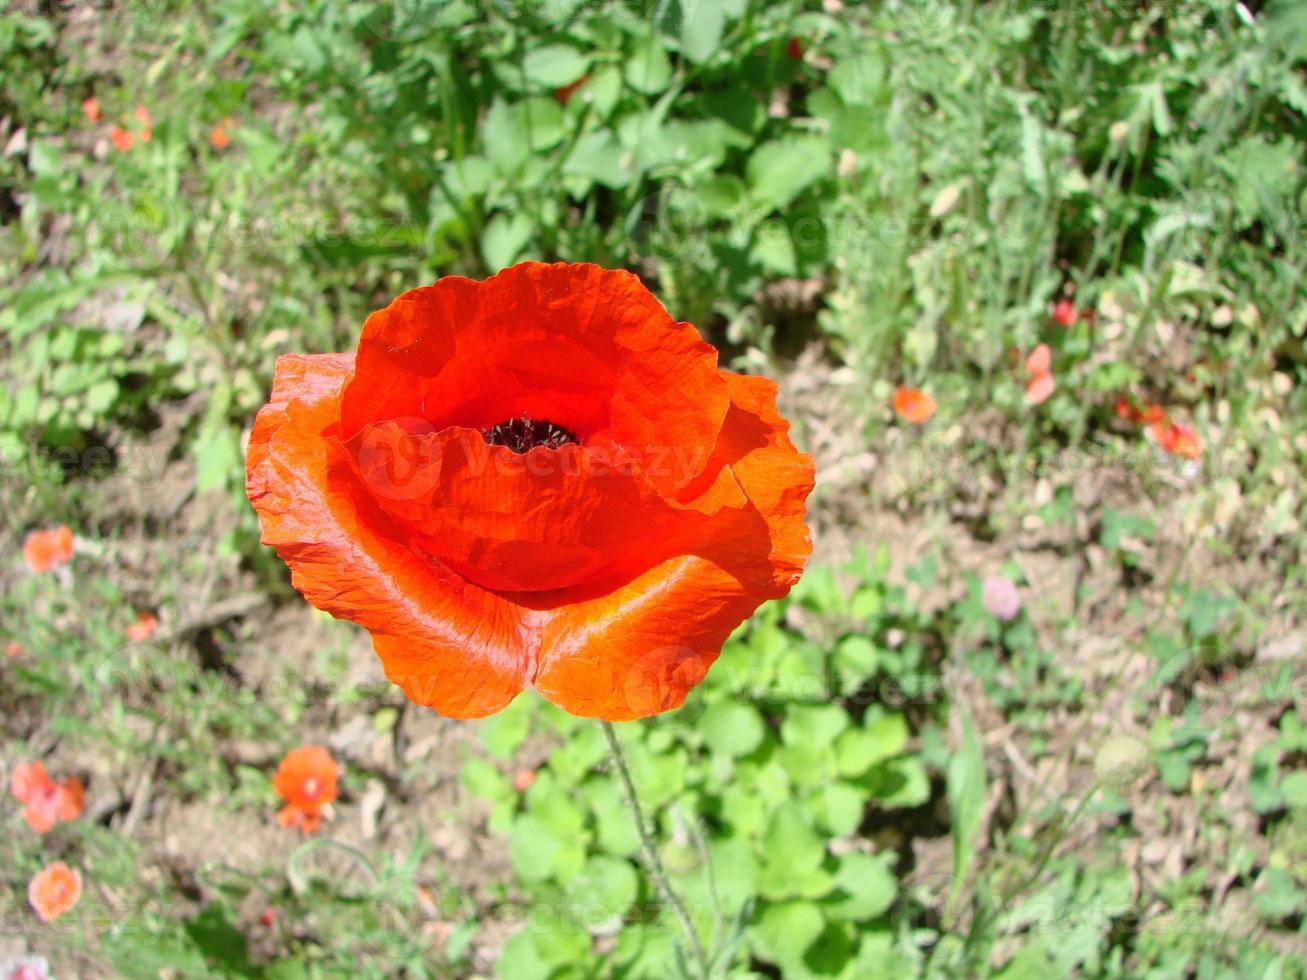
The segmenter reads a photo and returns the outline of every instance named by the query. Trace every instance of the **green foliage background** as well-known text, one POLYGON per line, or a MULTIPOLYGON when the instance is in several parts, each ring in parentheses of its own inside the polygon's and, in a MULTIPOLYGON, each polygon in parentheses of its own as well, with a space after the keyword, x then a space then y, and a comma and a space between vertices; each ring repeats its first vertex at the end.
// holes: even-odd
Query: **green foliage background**
MULTIPOLYGON (((347 350, 365 315, 402 290, 447 274, 481 276, 523 258, 589 261, 638 270, 674 314, 702 326, 734 367, 780 371, 806 346, 853 380, 842 396, 870 446, 885 447, 888 393, 900 382, 931 389, 946 420, 986 419, 985 435, 933 447, 953 468, 907 472, 902 497, 921 511, 986 478, 1003 486, 988 533, 1007 534, 1025 512, 1073 526, 1071 491, 1031 504, 1032 476, 1070 451, 1115 461, 1133 451, 1112 407, 1119 396, 1160 403, 1200 431, 1211 507, 1238 500, 1231 541, 1266 560, 1266 579, 1237 597, 1171 578, 1160 615, 1133 619, 1151 667, 1141 718, 1159 689, 1179 691, 1179 713, 1155 716, 1140 762, 1171 795, 1196 795, 1194 776, 1232 727, 1200 725, 1187 671, 1245 665, 1251 625, 1269 609, 1301 611, 1303 424, 1307 10, 1299 3, 760 2, 756 0, 529 0, 169 4, 161 0, 90 8, 10 4, 0 16, 0 215, 0 498, 15 531, 59 520, 109 542, 123 530, 100 518, 99 480, 189 457, 194 487, 229 499, 223 540, 189 558, 174 540, 159 545, 182 582, 221 562, 286 591, 242 498, 242 440, 280 352, 347 350), (1052 346, 1059 388, 1035 414, 1012 359, 1043 340, 1052 346), (1091 315, 1052 329, 1049 309, 1062 298, 1091 315), (163 421, 176 437, 153 456, 142 446, 163 421), (137 133, 127 153, 105 142, 115 123, 137 133), (227 118, 232 145, 215 149, 208 133, 227 118), (131 116, 138 104, 154 117, 148 143, 131 116), (79 103, 94 94, 105 120, 88 122, 79 103)), ((902 584, 874 548, 840 568, 823 564, 741 630, 685 709, 622 731, 666 863, 722 973, 734 976, 1301 976, 1307 872, 1306 706, 1287 675, 1270 677, 1257 702, 1271 707, 1278 740, 1257 750, 1250 788, 1263 850, 1231 845, 1226 866, 1187 867, 1164 894, 1141 894, 1106 845, 1079 852, 1061 847, 1077 816, 1130 811, 1118 769, 1022 822, 995 823, 984 737, 951 686, 958 670, 980 686, 1031 755, 1042 756, 1044 713, 1094 699, 1026 615, 1004 626, 984 612, 973 576, 965 603, 939 610, 920 601, 941 575, 933 554, 916 555, 902 584), (1229 935, 1211 904, 1219 881, 1248 891, 1256 928, 1229 935), (950 840, 945 872, 915 870, 906 843, 917 832, 950 840)), ((526 697, 478 729, 487 753, 464 760, 460 782, 487 805, 512 860, 503 900, 525 912, 497 967, 502 977, 667 977, 677 972, 676 927, 644 875, 600 731, 526 697), (548 747, 529 790, 513 788, 513 761, 526 744, 548 747)), ((9 756, 51 715, 58 737, 128 768, 156 765, 169 792, 239 808, 268 805, 263 773, 223 760, 232 739, 289 745, 314 693, 268 705, 179 646, 119 658, 116 613, 132 591, 96 560, 77 595, 25 578, 4 598, 5 631, 46 656, 5 678, 9 756)), ((170 914, 178 883, 137 877, 138 847, 105 822, 68 830, 60 845, 146 913, 64 939, 130 977, 165 968, 218 976, 467 975, 480 909, 446 894, 437 912, 454 929, 438 951, 413 939, 413 879, 426 854, 367 856, 376 885, 358 895, 292 866, 255 883, 199 868, 202 911, 170 914), (249 951, 232 909, 262 892, 302 923, 274 953, 249 951)), ((1106 506, 1092 537, 1130 582, 1158 530, 1146 515, 1106 506)), ((4 881, 17 909, 39 854, 14 836, 4 881)), ((1217 800, 1201 801, 1204 833, 1228 835, 1217 800)), ((368 703, 378 726, 394 725, 394 703, 368 703)), ((1143 482, 1160 493, 1167 481, 1149 463, 1143 482)))

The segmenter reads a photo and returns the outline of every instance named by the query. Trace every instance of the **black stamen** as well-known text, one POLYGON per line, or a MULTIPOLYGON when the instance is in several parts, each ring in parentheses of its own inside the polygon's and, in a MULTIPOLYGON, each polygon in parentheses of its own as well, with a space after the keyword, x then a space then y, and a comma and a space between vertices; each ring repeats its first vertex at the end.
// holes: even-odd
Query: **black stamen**
POLYGON ((579 444, 580 440, 571 431, 546 420, 533 420, 528 414, 500 423, 490 428, 480 430, 485 442, 490 445, 503 445, 518 454, 524 454, 533 447, 540 446, 555 449, 567 444, 579 444))

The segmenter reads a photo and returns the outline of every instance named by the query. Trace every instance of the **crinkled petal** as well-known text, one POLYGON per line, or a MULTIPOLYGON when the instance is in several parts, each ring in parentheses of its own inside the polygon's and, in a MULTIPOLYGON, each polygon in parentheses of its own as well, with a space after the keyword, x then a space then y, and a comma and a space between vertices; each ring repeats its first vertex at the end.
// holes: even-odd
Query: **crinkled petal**
MULTIPOLYGON (((368 425, 347 445, 361 483, 384 511, 404 525, 412 543, 483 588, 511 592, 556 590, 598 579, 630 578, 670 556, 667 543, 694 532, 704 515, 658 495, 631 460, 612 459, 588 447, 571 444, 556 448, 536 447, 523 454, 486 443, 479 431, 456 427, 428 433, 392 421, 368 425)), ((712 506, 742 506, 747 502, 732 478, 713 495, 712 506)))
MULTIPOLYGON (((573 714, 615 720, 633 719, 675 708, 703 678, 729 634, 765 600, 782 597, 797 580, 811 551, 811 539, 804 520, 805 500, 814 485, 812 460, 796 451, 787 435, 788 424, 776 412, 774 382, 723 373, 734 400, 713 455, 726 466, 750 502, 750 507, 719 509, 680 556, 667 560, 619 589, 598 595, 581 593, 549 615, 541 631, 541 658, 534 684, 543 696, 573 714)), ((715 479, 702 488, 706 494, 718 492, 715 479)))
POLYGON ((278 358, 271 400, 257 415, 247 453, 247 493, 261 519, 264 540, 291 568, 292 583, 310 602, 335 616, 355 621, 370 631, 389 680, 401 686, 412 700, 455 718, 481 717, 502 708, 524 688, 530 665, 520 612, 508 602, 469 583, 438 562, 423 560, 387 533, 387 519, 359 487, 335 433, 341 388, 352 374, 354 358, 349 355, 292 356, 278 358))
POLYGON ((486 429, 524 415, 563 426, 588 447, 636 453, 651 485, 664 492, 683 486, 702 471, 725 416, 730 398, 717 367, 717 353, 690 324, 675 322, 635 275, 587 264, 544 264, 527 261, 480 282, 451 276, 404 294, 366 320, 359 346, 357 374, 342 399, 341 435, 350 440, 368 423, 409 420, 437 431, 452 426, 486 429))

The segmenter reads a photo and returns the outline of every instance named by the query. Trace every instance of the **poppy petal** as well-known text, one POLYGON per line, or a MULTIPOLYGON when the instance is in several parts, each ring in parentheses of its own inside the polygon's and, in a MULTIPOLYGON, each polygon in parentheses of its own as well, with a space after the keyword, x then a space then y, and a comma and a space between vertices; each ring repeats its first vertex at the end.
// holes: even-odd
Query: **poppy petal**
POLYGON ((343 447, 334 436, 341 390, 352 374, 354 359, 351 355, 287 356, 278 359, 271 399, 256 417, 247 455, 247 494, 261 517, 264 543, 272 546, 291 569, 293 585, 315 606, 367 628, 390 680, 400 685, 412 700, 455 718, 481 717, 502 708, 524 688, 529 664, 518 611, 509 603, 466 582, 440 563, 424 561, 384 531, 387 519, 357 486, 343 447))
POLYGON ((14 769, 10 778, 10 792, 19 802, 27 804, 46 792, 53 783, 41 762, 20 763, 14 769))
POLYGON ((774 382, 722 373, 733 400, 714 455, 732 457, 728 470, 750 503, 746 508, 723 508, 681 547, 687 549, 613 592, 584 596, 555 610, 542 628, 541 649, 545 651, 534 684, 544 697, 573 714, 616 721, 642 717, 677 707, 703 678, 729 634, 764 601, 783 596, 796 581, 811 550, 811 539, 804 522, 804 502, 814 483, 812 459, 797 452, 787 436, 788 424, 776 412, 774 382))
POLYGON ((1027 357, 1025 365, 1027 373, 1033 375, 1048 373, 1051 369, 1051 349, 1046 343, 1039 343, 1027 357))
POLYGON ((1028 380, 1026 386, 1027 399, 1030 404, 1035 405, 1041 404, 1049 398, 1055 389, 1056 385, 1055 380, 1051 372, 1045 371, 1032 375, 1028 380))
MULTIPOLYGON (((666 542, 702 516, 658 495, 635 458, 612 458, 589 447, 568 444, 555 448, 538 446, 521 455, 502 445, 488 445, 479 431, 458 427, 427 433, 393 421, 366 426, 349 445, 359 478, 381 508, 404 525, 412 543, 482 588, 513 592, 561 589, 600 577, 633 576, 668 556, 666 542)), ((724 491, 712 498, 716 507, 744 503, 743 495, 724 491)), ((669 467, 679 465, 670 452, 663 462, 669 467)))
POLYGON ((525 262, 480 282, 447 276, 431 286, 409 291, 366 320, 358 350, 358 372, 342 396, 341 436, 350 440, 368 423, 404 418, 424 420, 434 432, 453 426, 487 429, 521 416, 555 423, 577 436, 583 445, 610 453, 620 449, 648 461, 675 446, 686 465, 648 474, 649 483, 662 493, 685 484, 704 468, 729 406, 729 395, 717 367, 717 353, 689 323, 677 323, 633 274, 583 264, 525 262))

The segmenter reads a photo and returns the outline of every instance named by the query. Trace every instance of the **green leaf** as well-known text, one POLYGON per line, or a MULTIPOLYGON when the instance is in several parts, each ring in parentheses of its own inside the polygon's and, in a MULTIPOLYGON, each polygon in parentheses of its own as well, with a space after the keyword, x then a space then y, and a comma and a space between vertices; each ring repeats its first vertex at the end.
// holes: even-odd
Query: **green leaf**
POLYGON ((846 106, 869 106, 875 102, 883 86, 886 68, 884 59, 879 51, 868 48, 860 48, 849 56, 840 58, 828 74, 827 82, 846 106))
POLYGON ((563 174, 570 176, 578 176, 611 188, 626 187, 633 173, 633 158, 628 159, 627 153, 610 130, 604 129, 585 134, 578 139, 563 166, 563 174))
POLYGON ((633 904, 637 896, 639 884, 637 873, 629 861, 612 857, 596 856, 589 859, 581 871, 570 883, 568 893, 579 907, 585 908, 589 925, 598 925, 614 918, 622 916, 633 904))
POLYGON ((589 58, 576 48, 566 44, 549 44, 527 52, 523 60, 523 71, 528 81, 535 86, 553 89, 571 84, 583 76, 589 65, 589 58))
POLYGON ((812 802, 812 806, 824 828, 832 835, 838 837, 848 836, 856 830, 860 823, 865 809, 866 799, 865 793, 856 787, 844 782, 834 782, 822 788, 812 802))
POLYGON ((746 170, 752 198, 761 211, 769 211, 781 209, 788 205, 808 186, 830 173, 830 150, 824 140, 814 136, 791 136, 763 144, 750 157, 746 170))
POLYGON ((761 744, 765 733, 765 727, 761 716, 756 708, 747 703, 727 700, 711 705, 705 710, 697 725, 710 750, 738 757, 750 754, 761 744))
POLYGON ((891 866, 893 855, 888 853, 874 856, 855 852, 842 856, 835 879, 837 891, 823 903, 833 916, 843 919, 861 921, 881 916, 891 907, 898 893, 897 880, 891 866))
POLYGON ((685 0, 683 7, 688 5, 689 9, 680 30, 680 51, 687 59, 695 63, 707 62, 719 49, 726 18, 721 0, 685 0))
POLYGON ((824 927, 824 919, 818 907, 809 902, 793 901, 770 906, 765 909, 753 931, 754 947, 760 956, 782 966, 801 962, 804 954, 821 934, 824 927))
POLYGON ((533 816, 523 815, 514 822, 510 842, 510 860, 517 875, 525 881, 544 881, 552 875, 555 858, 560 848, 560 843, 548 826, 533 816))
POLYGON ((1307 771, 1295 771, 1285 776, 1281 782, 1281 791, 1287 805, 1296 809, 1307 808, 1307 771))
POLYGON ((521 930, 508 939, 496 964, 496 976, 513 980, 546 980, 553 971, 548 961, 543 958, 536 946, 533 930, 521 930))
POLYGON ((656 36, 648 36, 640 41, 625 64, 625 77, 629 86, 636 91, 648 95, 658 95, 666 90, 671 79, 671 65, 664 47, 656 36))
POLYGON ((796 872, 820 866, 826 854, 825 842, 816 834, 800 803, 790 800, 777 807, 769 823, 764 840, 763 851, 768 858, 782 860, 796 872))
POLYGON ((873 767, 866 775, 858 780, 859 785, 864 785, 885 809, 913 807, 925 803, 930 797, 929 780, 921 760, 913 756, 892 759, 873 767))
POLYGON ((524 698, 519 698, 505 709, 490 717, 476 723, 478 733, 482 742, 491 753, 498 758, 505 759, 511 757, 525 739, 529 731, 531 702, 524 698))
POLYGON ((512 174, 532 155, 556 146, 565 136, 562 107, 551 97, 534 97, 510 104, 501 100, 495 102, 487 112, 481 129, 487 158, 503 173, 512 174))
POLYGON ((965 882, 976 852, 976 842, 985 795, 986 775, 983 751, 969 715, 964 714, 962 722, 962 744, 950 762, 947 774, 947 792, 951 816, 951 827, 953 843, 953 887, 955 891, 965 882))
POLYGON ((494 215, 487 224, 482 241, 482 254, 489 268, 496 271, 512 264, 531 239, 532 231, 531 221, 527 214, 519 211, 511 215, 502 212, 494 215))

